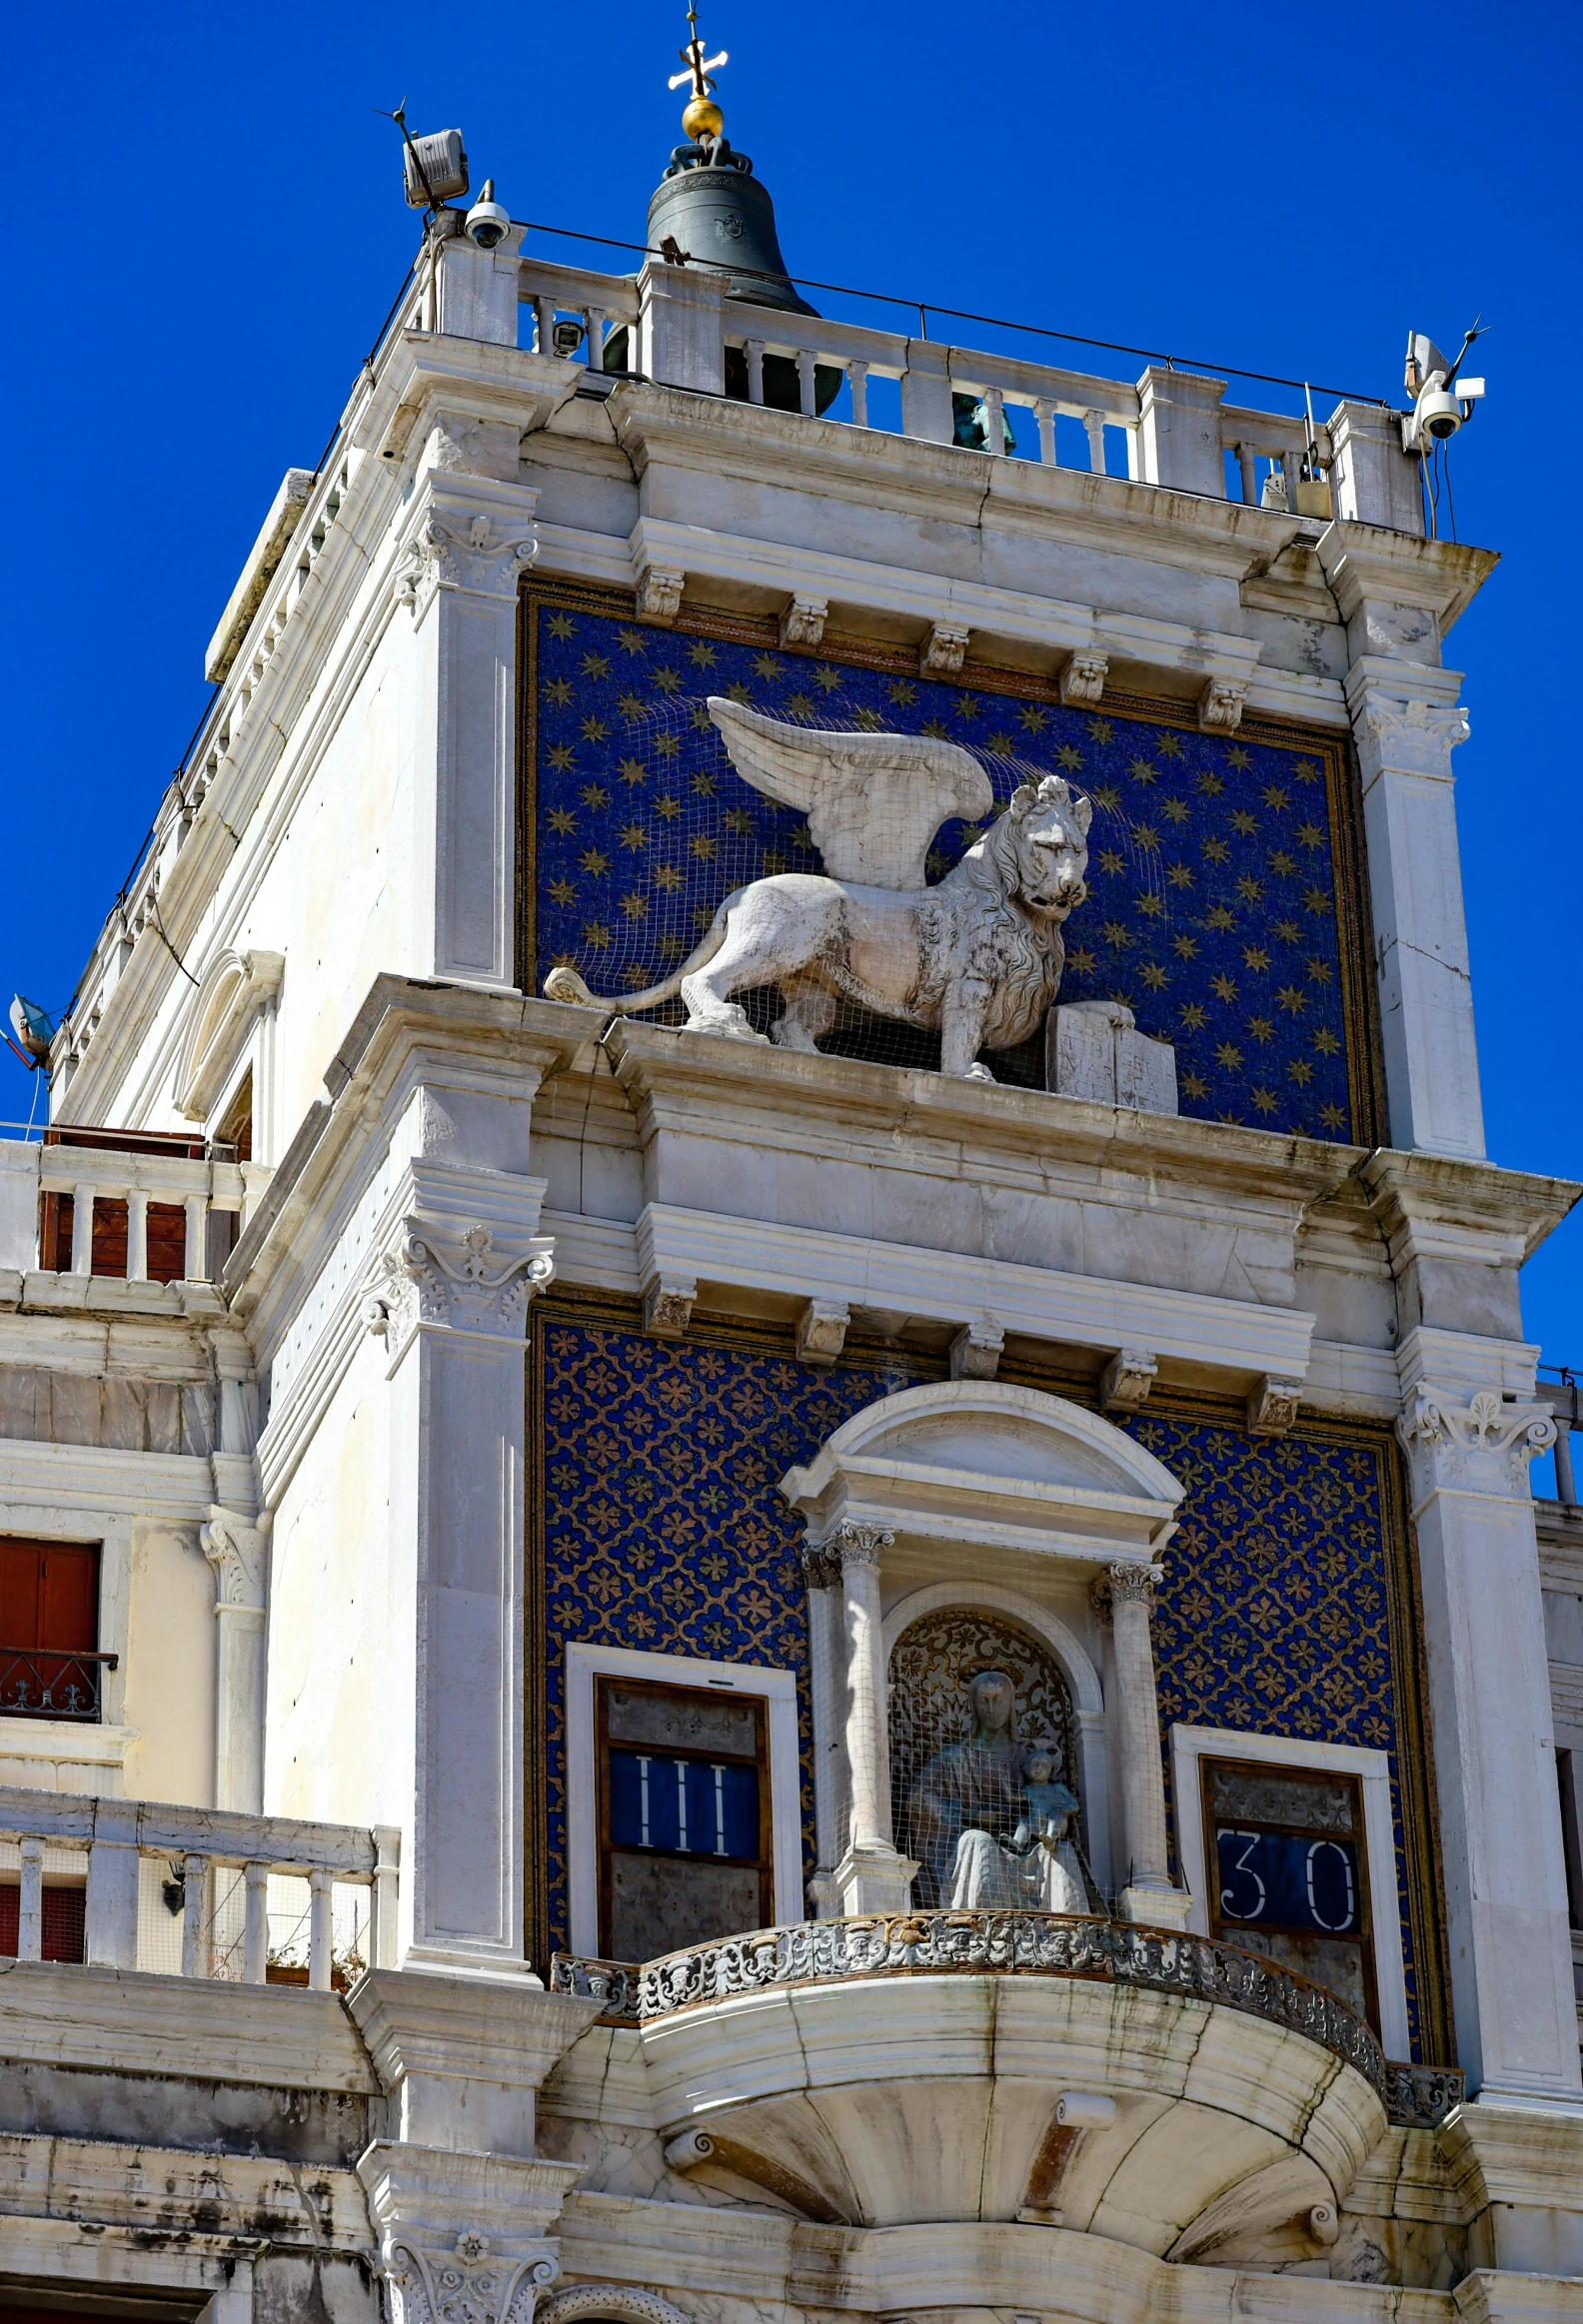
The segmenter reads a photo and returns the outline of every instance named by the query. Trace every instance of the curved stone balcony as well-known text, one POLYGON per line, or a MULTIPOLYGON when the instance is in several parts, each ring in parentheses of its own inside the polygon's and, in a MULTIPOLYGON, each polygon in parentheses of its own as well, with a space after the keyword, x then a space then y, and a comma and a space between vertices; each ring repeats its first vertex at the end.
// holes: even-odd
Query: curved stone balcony
POLYGON ((798 1924, 700 1946, 634 1968, 557 1956, 553 1985, 606 2000, 606 2021, 635 2027, 654 2124, 674 2157, 759 2184, 809 2218, 875 2227, 943 2221, 1000 2221, 1083 2229, 1171 2259, 1223 2258, 1281 2231, 1309 2251, 1334 2239, 1335 2208, 1392 2118, 1428 2125, 1460 2096, 1461 2076, 1390 2064, 1369 2029, 1332 1996, 1250 1954, 1170 1930, 1029 1912, 934 1911, 798 1924))

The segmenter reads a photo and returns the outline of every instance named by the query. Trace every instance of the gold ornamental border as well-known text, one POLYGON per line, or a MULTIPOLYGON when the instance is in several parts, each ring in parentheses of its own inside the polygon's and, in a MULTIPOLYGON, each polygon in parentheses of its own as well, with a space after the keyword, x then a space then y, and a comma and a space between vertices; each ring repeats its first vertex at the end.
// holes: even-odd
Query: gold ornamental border
MULTIPOLYGON (((1332 874, 1351 1123, 1351 1143, 1369 1148, 1387 1141, 1386 1110, 1376 993, 1369 969, 1374 951, 1363 838, 1361 784, 1350 734, 1249 714, 1237 731, 1252 741, 1302 749, 1322 765, 1332 841, 1332 874)), ((522 585, 519 610, 518 762, 516 979, 521 990, 532 991, 536 951, 539 613, 546 605, 637 621, 635 593, 529 577, 522 585)), ((776 620, 691 607, 681 619, 656 629, 657 635, 695 636, 774 649, 780 655, 912 677, 917 675, 915 650, 888 646, 845 632, 827 632, 817 648, 781 644, 776 620)), ((954 675, 930 675, 930 682, 1061 707, 1056 678, 970 659, 954 675)), ((1122 691, 1107 684, 1100 712, 1131 722, 1199 732, 1192 703, 1122 691)))
MULTIPOLYGON (((1397 1783, 1405 1862, 1406 1905, 1417 1991, 1420 2040, 1428 2067, 1451 2066, 1456 2058, 1431 1734, 1427 1714, 1426 1654, 1416 1541, 1411 1525, 1400 1450, 1390 1423, 1306 1415, 1290 1433, 1310 1441, 1368 1450, 1375 1458, 1385 1550, 1387 1617, 1396 1726, 1397 1783)), ((546 1680, 549 1648, 546 1605, 544 1335, 551 1326, 583 1323, 643 1334, 643 1301, 623 1294, 557 1283, 531 1307, 527 1374, 528 1518, 525 1661, 528 1697, 525 1725, 525 1791, 529 1820, 524 1942, 531 1960, 547 1975, 552 1952, 549 1941, 546 1680)), ((739 1319, 714 1321, 695 1315, 687 1338, 700 1346, 796 1361, 792 1326, 739 1319)), ((1038 1389, 1099 1412, 1096 1377, 1035 1358, 1006 1356, 997 1375, 1010 1384, 1038 1389)), ((1148 1401, 1159 1417, 1245 1431, 1245 1414, 1237 1400, 1158 1385, 1148 1401)), ((849 1334, 835 1369, 878 1370, 894 1353, 893 1345, 849 1334)), ((920 1380, 946 1377, 946 1359, 908 1349, 907 1368, 920 1380)))

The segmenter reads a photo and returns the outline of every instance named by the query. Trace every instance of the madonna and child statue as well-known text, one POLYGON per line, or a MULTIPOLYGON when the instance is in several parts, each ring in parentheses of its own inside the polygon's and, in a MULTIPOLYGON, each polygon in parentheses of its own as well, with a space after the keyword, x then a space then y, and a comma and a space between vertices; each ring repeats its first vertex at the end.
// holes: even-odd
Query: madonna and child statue
POLYGON ((1091 1910, 1075 1839, 1078 1800, 1061 1775, 1060 1745, 1046 1741, 1018 1739, 1014 1683, 1002 1670, 979 1669, 968 1682, 969 1726, 965 1737, 935 1751, 920 1769, 905 1802, 910 1850, 926 1867, 935 1902, 953 1909, 1020 1908, 1079 1915, 1091 1910))

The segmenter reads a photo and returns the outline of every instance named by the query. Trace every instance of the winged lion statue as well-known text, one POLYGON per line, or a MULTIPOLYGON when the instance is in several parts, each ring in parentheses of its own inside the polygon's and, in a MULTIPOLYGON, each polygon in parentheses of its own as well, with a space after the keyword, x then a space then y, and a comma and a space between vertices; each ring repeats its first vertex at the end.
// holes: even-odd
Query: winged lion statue
POLYGON ((693 955, 664 982, 618 999, 599 999, 569 966, 556 966, 544 980, 547 995, 631 1015, 682 997, 691 1029, 762 1041, 734 994, 777 984, 785 1007, 770 1037, 786 1048, 811 1051, 831 1026, 843 997, 877 1014, 940 1033, 943 1073, 990 1080, 977 1052, 1015 1044, 1035 1032, 1057 991, 1064 960, 1062 922, 1084 899, 1091 802, 1054 774, 1020 786, 988 830, 934 887, 924 885, 927 847, 941 824, 953 816, 981 820, 994 806, 989 777, 970 752, 946 740, 879 732, 822 731, 785 723, 716 696, 708 708, 739 773, 762 793, 804 811, 825 872, 781 872, 728 893, 693 955))

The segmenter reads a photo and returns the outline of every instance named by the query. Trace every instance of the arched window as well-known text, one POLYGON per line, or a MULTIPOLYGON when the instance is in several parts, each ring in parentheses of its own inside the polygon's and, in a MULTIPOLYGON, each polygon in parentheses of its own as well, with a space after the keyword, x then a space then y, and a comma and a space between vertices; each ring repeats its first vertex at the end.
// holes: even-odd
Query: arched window
MULTIPOLYGON (((973 1728, 968 1685, 977 1671, 999 1670, 1010 1680, 1016 1698, 1010 1737, 1025 1751, 1033 1743, 1051 1746, 1053 1779, 1079 1791, 1074 1710, 1064 1677, 1046 1645, 1002 1615, 948 1607, 923 1616, 904 1631, 892 1649, 888 1671, 890 1775, 896 1845, 921 1865, 912 1892, 919 1906, 944 1904, 950 1867, 942 1852, 942 1837, 914 1804, 921 1775, 937 1753, 965 1741, 973 1728)), ((1009 1839, 1021 1806, 1014 1780, 978 1803, 984 1827, 1009 1839)))

